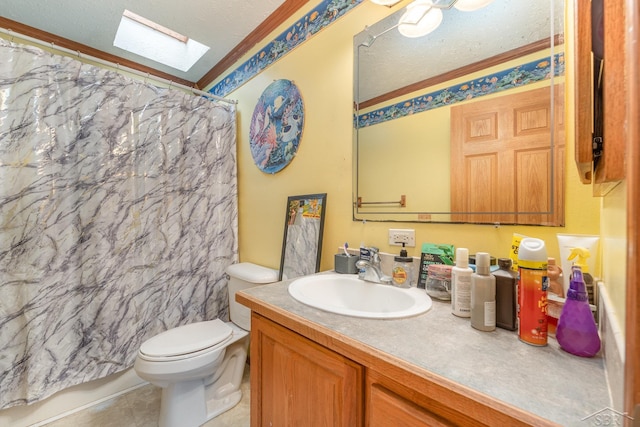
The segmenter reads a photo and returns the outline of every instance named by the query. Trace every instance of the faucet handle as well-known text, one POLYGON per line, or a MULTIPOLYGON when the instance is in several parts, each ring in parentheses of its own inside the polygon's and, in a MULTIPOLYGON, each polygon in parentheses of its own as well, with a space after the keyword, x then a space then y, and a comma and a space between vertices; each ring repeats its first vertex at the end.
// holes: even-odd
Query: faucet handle
POLYGON ((372 264, 377 265, 379 264, 381 260, 380 261, 379 249, 377 248, 370 248, 371 256, 371 260, 372 264))
POLYGON ((369 249, 372 255, 380 253, 379 252, 379 248, 375 247, 370 247, 369 249))

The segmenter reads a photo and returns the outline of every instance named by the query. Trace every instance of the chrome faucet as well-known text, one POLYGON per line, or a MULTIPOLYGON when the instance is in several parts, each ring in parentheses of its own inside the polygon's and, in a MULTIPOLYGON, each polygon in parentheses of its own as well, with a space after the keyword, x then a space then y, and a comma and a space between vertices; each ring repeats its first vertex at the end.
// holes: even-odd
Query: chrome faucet
POLYGON ((365 272, 362 280, 377 283, 391 284, 391 277, 384 275, 381 269, 381 262, 378 248, 372 247, 370 248, 371 258, 369 261, 365 260, 358 260, 356 263, 356 267, 359 269, 364 269, 365 272))

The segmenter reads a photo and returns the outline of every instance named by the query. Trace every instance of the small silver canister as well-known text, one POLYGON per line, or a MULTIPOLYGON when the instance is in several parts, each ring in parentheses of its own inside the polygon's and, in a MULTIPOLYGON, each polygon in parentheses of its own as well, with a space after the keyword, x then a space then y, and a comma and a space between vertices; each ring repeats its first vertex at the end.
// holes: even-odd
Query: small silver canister
POLYGON ((358 273, 358 269, 356 267, 356 262, 360 257, 353 255, 348 256, 343 253, 337 253, 334 257, 334 268, 337 273, 350 274, 354 274, 358 273))

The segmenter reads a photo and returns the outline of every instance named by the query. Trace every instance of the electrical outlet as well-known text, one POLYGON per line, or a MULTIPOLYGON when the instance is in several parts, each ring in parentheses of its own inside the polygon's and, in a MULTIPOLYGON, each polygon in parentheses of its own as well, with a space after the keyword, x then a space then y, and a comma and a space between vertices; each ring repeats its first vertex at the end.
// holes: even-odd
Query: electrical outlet
POLYGON ((405 247, 415 247, 415 229, 389 229, 388 239, 389 241, 389 245, 402 246, 402 243, 405 243, 405 247))

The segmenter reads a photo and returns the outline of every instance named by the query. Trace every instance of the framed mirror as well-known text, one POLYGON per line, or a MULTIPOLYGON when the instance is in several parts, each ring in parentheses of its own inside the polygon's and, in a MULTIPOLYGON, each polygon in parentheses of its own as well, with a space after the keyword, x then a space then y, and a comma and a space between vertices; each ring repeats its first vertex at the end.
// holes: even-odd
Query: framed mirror
POLYGON ((403 36, 397 28, 405 7, 354 36, 354 139, 353 220, 556 225, 564 225, 564 0, 509 1, 495 0, 487 6, 472 12, 464 12, 450 6, 442 9, 442 22, 432 33, 416 38, 403 36))
POLYGON ((324 214, 326 207, 326 193, 305 195, 289 196, 287 200, 282 251, 279 276, 279 280, 286 280, 319 272, 320 266, 322 242, 324 223, 324 214))

